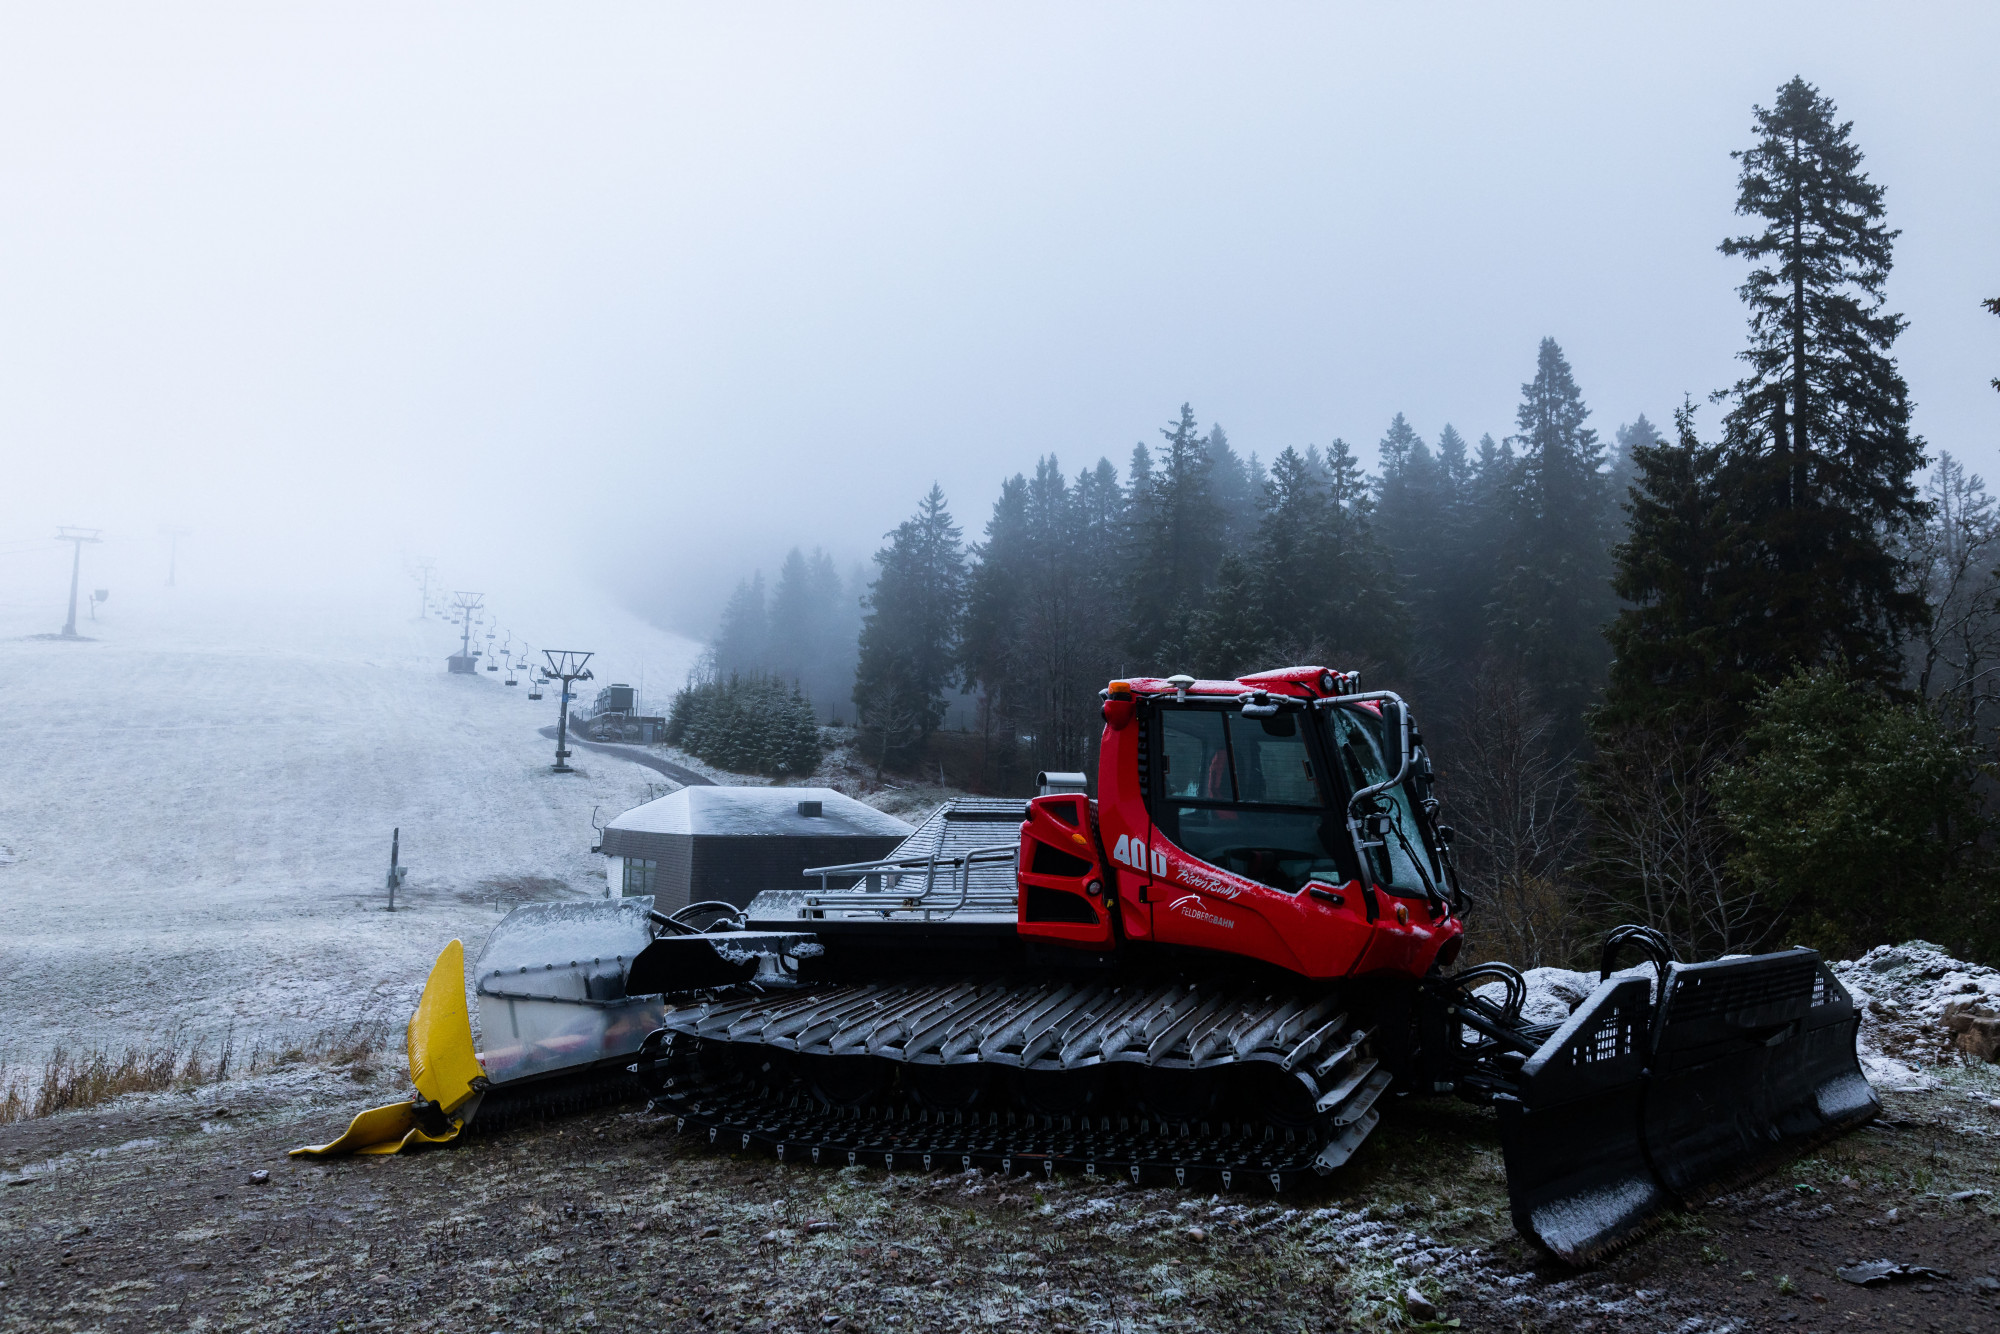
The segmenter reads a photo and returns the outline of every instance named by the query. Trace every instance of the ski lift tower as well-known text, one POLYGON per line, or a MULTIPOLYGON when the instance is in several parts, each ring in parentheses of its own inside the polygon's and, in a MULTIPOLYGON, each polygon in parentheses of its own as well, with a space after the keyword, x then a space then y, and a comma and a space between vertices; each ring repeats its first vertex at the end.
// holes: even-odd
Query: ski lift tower
POLYGON ((460 654, 448 658, 449 671, 456 674, 473 674, 477 672, 476 655, 470 645, 473 622, 473 613, 483 608, 483 593, 458 591, 454 593, 454 605, 462 622, 462 649, 460 654))
POLYGON ((542 674, 549 679, 560 681, 562 687, 556 757, 552 772, 568 773, 575 772, 566 762, 571 753, 567 747, 567 722, 570 702, 575 697, 571 689, 572 682, 595 679, 585 666, 592 652, 544 650, 547 665, 542 674))
POLYGON ((76 627, 81 545, 88 543, 101 543, 101 530, 70 527, 60 527, 55 540, 71 542, 74 546, 72 577, 68 608, 68 617, 60 638, 73 639, 81 638, 76 627))

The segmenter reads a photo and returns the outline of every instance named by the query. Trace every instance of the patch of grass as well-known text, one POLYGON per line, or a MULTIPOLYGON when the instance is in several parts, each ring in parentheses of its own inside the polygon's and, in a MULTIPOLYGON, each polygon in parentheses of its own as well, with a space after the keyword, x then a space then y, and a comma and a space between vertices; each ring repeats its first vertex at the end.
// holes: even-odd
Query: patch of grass
POLYGON ((1659 1225, 1659 1230, 1664 1233, 1674 1233, 1698 1237, 1711 1235, 1711 1229, 1706 1226, 1699 1215, 1689 1211, 1675 1211, 1662 1216, 1659 1225))
POLYGON ((358 1080, 371 1079, 383 1047, 381 1025, 371 1021, 360 1021, 328 1028, 277 1049, 256 1048, 245 1058, 237 1052, 233 1033, 226 1033, 219 1042, 191 1039, 176 1031, 148 1045, 114 1049, 100 1046, 75 1050, 59 1045, 48 1053, 38 1072, 16 1073, 0 1089, 0 1125, 96 1106, 129 1094, 190 1089, 295 1063, 348 1067, 358 1080))
POLYGON ((228 1077, 234 1055, 233 1040, 227 1035, 212 1054, 206 1043, 190 1043, 175 1033, 147 1047, 128 1047, 118 1052, 100 1047, 75 1051, 59 1045, 45 1058, 38 1077, 14 1077, 0 1098, 0 1124, 94 1106, 130 1093, 193 1087, 228 1077))

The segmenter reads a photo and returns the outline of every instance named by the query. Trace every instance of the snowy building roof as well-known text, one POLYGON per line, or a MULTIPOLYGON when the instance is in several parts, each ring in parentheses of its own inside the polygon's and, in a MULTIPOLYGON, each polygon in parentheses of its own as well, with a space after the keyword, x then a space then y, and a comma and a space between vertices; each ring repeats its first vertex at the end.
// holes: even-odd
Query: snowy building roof
POLYGON ((622 813, 605 825, 606 832, 717 837, 783 836, 817 838, 836 837, 905 838, 913 832, 912 825, 826 787, 795 787, 691 786, 622 813))

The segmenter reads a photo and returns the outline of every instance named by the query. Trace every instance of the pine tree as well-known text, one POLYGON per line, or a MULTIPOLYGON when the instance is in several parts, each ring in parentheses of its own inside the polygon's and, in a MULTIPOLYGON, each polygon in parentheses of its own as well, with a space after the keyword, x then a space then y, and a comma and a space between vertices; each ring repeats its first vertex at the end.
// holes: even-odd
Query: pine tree
POLYGON ((959 631, 967 575, 961 532, 950 515, 942 488, 934 484, 913 516, 888 535, 890 543, 875 554, 877 576, 869 591, 853 694, 861 725, 874 733, 880 764, 909 757, 942 722, 946 707, 944 690, 958 679, 959 631))
POLYGON ((1223 549, 1222 510, 1215 496, 1207 440, 1199 434, 1191 407, 1183 403, 1177 421, 1160 431, 1164 441, 1157 470, 1144 446, 1135 448, 1127 516, 1132 538, 1128 580, 1128 644, 1140 669, 1159 672, 1179 671, 1178 659, 1189 652, 1203 593, 1213 577, 1223 549))
POLYGON ((768 646, 768 621, 764 581, 759 570, 748 580, 741 581, 724 608, 716 637, 711 646, 712 667, 717 676, 762 670, 768 646))
POLYGON ((1421 652, 1431 647, 1445 628, 1440 604, 1442 593, 1463 575, 1453 566, 1450 545, 1441 539, 1451 520, 1450 486, 1444 466, 1399 411, 1378 446, 1380 473, 1376 486, 1375 527, 1400 579, 1400 592, 1409 605, 1421 652))
MULTIPOLYGON (((1330 661, 1346 653, 1361 652, 1398 671, 1408 656, 1408 618, 1393 565, 1379 535, 1370 484, 1347 442, 1336 436, 1323 455, 1329 502, 1325 566, 1336 593, 1329 621, 1322 629, 1327 652, 1308 656, 1330 661)), ((1309 660, 1296 652, 1287 655, 1294 663, 1309 660)))
POLYGON ((807 694, 814 707, 831 722, 836 716, 842 701, 847 698, 854 675, 860 619, 857 612, 860 589, 857 585, 852 592, 842 580, 831 556, 816 547, 809 561, 807 580, 810 606, 814 609, 813 646, 802 677, 807 694))
POLYGON ((811 704, 801 692, 766 674, 731 674, 728 678, 694 682, 678 693, 670 709, 664 739, 706 761, 733 772, 779 776, 811 774, 817 767, 823 751, 811 704))
POLYGON ((1730 614, 1721 604, 1722 587, 1716 573, 1723 562, 1726 534, 1717 483, 1720 450, 1698 439, 1691 403, 1675 412, 1676 441, 1633 445, 1630 454, 1633 476, 1626 508, 1630 517, 1626 538, 1614 548, 1613 590, 1625 604, 1605 633, 1614 653, 1603 703, 1592 721, 1602 740, 1621 728, 1686 726, 1704 717, 1728 718, 1726 700, 1747 700, 1757 683, 1741 676, 1723 631, 1730 614))
POLYGON ((1609 591, 1611 505, 1602 449, 1595 431, 1583 426, 1589 414, 1565 356, 1552 337, 1541 340, 1535 378, 1524 386, 1514 439, 1521 449, 1508 495, 1501 576, 1492 607, 1495 643, 1515 664, 1555 718, 1561 745, 1579 740, 1583 712, 1599 688, 1608 656, 1600 631, 1615 609, 1609 591))
POLYGON ((983 539, 971 552, 976 562, 969 571, 960 646, 965 685, 979 691, 982 730, 990 737, 997 728, 1009 724, 1010 668, 1015 631, 1021 611, 1023 573, 1027 558, 1027 480, 1021 473, 1004 479, 983 539))
POLYGON ((1040 460, 1026 490, 1026 534, 1019 614, 1014 637, 1011 674, 1019 713, 1032 740, 1031 753, 1039 768, 1071 770, 1079 766, 1087 738, 1095 735, 1094 695, 1104 685, 1099 660, 1100 631, 1090 623, 1093 601, 1089 586, 1079 578, 1079 551, 1084 535, 1076 497, 1053 454, 1040 460))
POLYGON ((785 682, 802 682, 806 669, 818 647, 819 609, 815 606, 809 566, 801 549, 793 546, 784 559, 769 599, 766 649, 760 667, 785 682))
POLYGON ((1254 459, 1245 460, 1234 451, 1222 426, 1218 423, 1212 425, 1205 439, 1209 485, 1219 517, 1219 547, 1223 550, 1237 550, 1255 529, 1260 497, 1254 459))
POLYGON ((1403 610, 1395 594, 1393 569, 1374 532, 1370 489, 1347 443, 1336 438, 1324 453, 1310 445, 1303 453, 1288 447, 1273 460, 1254 549, 1255 561, 1247 582, 1230 573, 1229 607, 1219 607, 1209 626, 1210 641, 1217 655, 1259 653, 1269 666, 1291 663, 1329 663, 1360 652, 1377 661, 1398 661, 1405 647, 1403 610))
POLYGON ((1436 451, 1437 484, 1429 524, 1432 574, 1426 579, 1428 605, 1416 608, 1424 649, 1434 660, 1438 677, 1469 667, 1485 640, 1485 607, 1490 598, 1491 563, 1479 549, 1479 510, 1475 488, 1477 466, 1464 439, 1449 422, 1440 431, 1436 451))
POLYGON ((1609 469, 1610 488, 1614 506, 1621 509, 1626 502, 1628 490, 1638 475, 1634 455, 1637 449, 1658 445, 1664 438, 1643 412, 1632 421, 1618 427, 1614 434, 1615 446, 1609 469))
POLYGON ((1851 122, 1836 122, 1834 104, 1799 77, 1780 88, 1773 108, 1754 108, 1758 142, 1732 155, 1741 163, 1737 213, 1763 221, 1762 231, 1726 239, 1719 248, 1756 266, 1739 292, 1750 311, 1750 345, 1741 355, 1751 371, 1728 392, 1733 404, 1724 422, 1723 489, 1744 539, 1737 579, 1759 585, 1763 608, 1733 627, 1746 668, 1773 683, 1793 667, 1842 660, 1863 679, 1891 685, 1900 673, 1899 638, 1921 617, 1921 601, 1908 587, 1891 545, 1923 512, 1912 478, 1924 461, 1921 441, 1910 433, 1908 389, 1888 351, 1906 322, 1884 308, 1895 233, 1884 224, 1883 191, 1860 170, 1862 152, 1851 142, 1851 122))

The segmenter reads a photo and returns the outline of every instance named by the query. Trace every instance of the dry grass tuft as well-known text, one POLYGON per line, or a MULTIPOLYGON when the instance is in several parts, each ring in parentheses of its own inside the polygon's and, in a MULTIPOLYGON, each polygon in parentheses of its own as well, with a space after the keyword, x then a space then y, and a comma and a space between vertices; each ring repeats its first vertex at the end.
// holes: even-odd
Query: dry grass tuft
POLYGON ((227 1035, 211 1055, 207 1044, 188 1042, 175 1033, 148 1047, 126 1047, 121 1053, 98 1047, 77 1052, 61 1046, 52 1050, 42 1065, 39 1079, 15 1077, 0 1095, 0 1124, 59 1112, 90 1107, 129 1093, 193 1087, 227 1078, 234 1056, 233 1039, 227 1035))
POLYGON ((74 1052, 60 1045, 49 1053, 38 1074, 14 1075, 0 1090, 0 1125, 90 1107, 130 1094, 190 1089, 291 1064, 351 1066, 359 1080, 371 1077, 383 1047, 383 1026, 371 1021, 359 1021, 323 1030, 277 1048, 256 1047, 245 1060, 238 1057, 232 1032, 214 1044, 171 1033, 148 1047, 92 1048, 74 1052))

